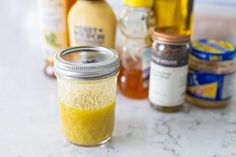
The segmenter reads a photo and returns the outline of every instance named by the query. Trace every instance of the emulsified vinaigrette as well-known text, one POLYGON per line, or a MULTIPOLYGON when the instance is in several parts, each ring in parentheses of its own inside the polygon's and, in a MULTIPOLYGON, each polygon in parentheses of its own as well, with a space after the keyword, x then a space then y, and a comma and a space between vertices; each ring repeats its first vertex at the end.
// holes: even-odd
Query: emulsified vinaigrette
POLYGON ((96 145, 104 141, 104 139, 108 139, 107 140, 111 137, 114 126, 115 104, 115 102, 96 109, 87 109, 89 110, 83 109, 84 110, 69 107, 61 101, 60 105, 61 117, 65 136, 74 144, 90 146, 88 145, 96 145))

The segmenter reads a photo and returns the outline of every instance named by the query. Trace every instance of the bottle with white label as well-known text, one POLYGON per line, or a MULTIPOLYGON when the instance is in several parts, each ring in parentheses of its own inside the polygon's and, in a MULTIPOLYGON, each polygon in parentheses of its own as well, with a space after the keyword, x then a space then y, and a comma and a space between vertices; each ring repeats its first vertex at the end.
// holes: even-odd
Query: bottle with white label
POLYGON ((149 99, 151 104, 154 108, 164 112, 175 112, 180 110, 183 108, 185 97, 185 93, 187 82, 188 63, 188 59, 190 36, 188 35, 180 35, 177 29, 168 27, 160 28, 154 30, 153 35, 153 41, 154 39, 150 73, 150 78, 149 99))
POLYGON ((66 21, 67 17, 68 5, 69 0, 39 0, 39 7, 42 37, 42 51, 44 52, 45 56, 45 64, 44 71, 48 76, 53 77, 54 77, 53 68, 53 60, 55 53, 67 47, 68 45, 67 23, 66 21))

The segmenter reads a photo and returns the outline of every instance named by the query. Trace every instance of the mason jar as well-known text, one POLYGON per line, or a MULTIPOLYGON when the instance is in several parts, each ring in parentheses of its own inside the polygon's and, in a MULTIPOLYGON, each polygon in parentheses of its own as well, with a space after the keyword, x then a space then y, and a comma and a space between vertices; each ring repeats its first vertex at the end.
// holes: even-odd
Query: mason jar
POLYGON ((114 126, 115 109, 116 99, 117 76, 118 74, 120 65, 117 53, 113 50, 101 47, 93 46, 86 46, 84 47, 78 47, 70 48, 58 53, 55 57, 54 73, 57 77, 58 95, 62 124, 65 135, 69 141, 75 144, 85 146, 94 146, 102 144, 109 140, 111 138, 114 126))

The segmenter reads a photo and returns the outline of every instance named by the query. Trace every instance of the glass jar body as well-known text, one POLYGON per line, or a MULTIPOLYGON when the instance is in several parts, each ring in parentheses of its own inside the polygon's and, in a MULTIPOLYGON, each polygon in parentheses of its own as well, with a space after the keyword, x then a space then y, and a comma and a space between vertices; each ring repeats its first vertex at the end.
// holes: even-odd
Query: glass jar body
POLYGON ((150 76, 149 100, 153 108, 165 112, 174 112, 178 111, 182 109, 184 104, 186 86, 187 82, 188 58, 189 47, 188 43, 184 44, 177 44, 161 43, 156 40, 153 44, 153 49, 151 65, 150 76))
POLYGON ((116 93, 117 79, 117 75, 108 78, 96 80, 75 80, 58 77, 58 89, 60 110, 63 129, 65 135, 69 141, 75 144, 85 146, 94 146, 102 144, 109 140, 111 138, 114 126, 115 114, 116 93))
POLYGON ((236 64, 234 60, 230 61, 223 61, 219 62, 207 61, 199 59, 196 57, 192 55, 190 55, 189 63, 190 67, 190 68, 188 76, 187 101, 191 104, 202 107, 213 108, 217 108, 227 106, 230 102, 232 95, 233 91, 235 74, 236 64))

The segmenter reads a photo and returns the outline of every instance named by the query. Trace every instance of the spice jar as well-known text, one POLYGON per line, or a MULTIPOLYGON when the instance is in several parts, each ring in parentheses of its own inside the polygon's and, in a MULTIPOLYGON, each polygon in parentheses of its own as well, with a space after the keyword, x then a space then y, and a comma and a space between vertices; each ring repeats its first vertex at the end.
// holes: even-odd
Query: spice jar
POLYGON ((154 108, 164 112, 173 112, 181 110, 183 107, 185 97, 185 93, 187 81, 187 73, 188 67, 187 63, 188 59, 189 46, 190 36, 188 35, 181 35, 173 28, 163 27, 165 28, 155 29, 153 33, 153 41, 154 39, 152 57, 150 75, 150 80, 149 99, 151 104, 154 108))
POLYGON ((192 52, 189 59, 190 70, 188 76, 187 101, 192 104, 203 107, 222 107, 228 105, 232 96, 233 92, 234 84, 234 77, 236 68, 235 57, 235 47, 231 44, 227 42, 219 40, 219 41, 215 40, 201 39, 196 41, 192 42, 191 46, 192 48, 192 52))
POLYGON ((69 141, 75 144, 85 146, 95 146, 104 143, 110 139, 113 131, 114 125, 115 107, 116 97, 117 77, 119 69, 119 61, 117 53, 110 49, 93 46, 86 47, 76 47, 64 50, 56 55, 55 60, 54 70, 57 77, 60 110, 61 114, 62 124, 65 136, 67 137, 69 141))

